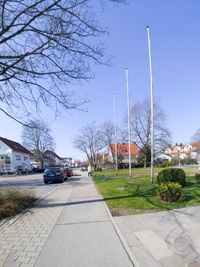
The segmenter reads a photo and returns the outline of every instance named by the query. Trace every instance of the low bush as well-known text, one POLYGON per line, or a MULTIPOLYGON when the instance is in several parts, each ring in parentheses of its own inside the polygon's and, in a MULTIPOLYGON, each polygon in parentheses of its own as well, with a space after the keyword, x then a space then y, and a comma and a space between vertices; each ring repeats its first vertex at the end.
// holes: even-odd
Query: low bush
POLYGON ((159 166, 162 167, 167 167, 171 166, 171 161, 167 161, 169 160, 165 161, 162 162, 162 164, 161 162, 159 166))
POLYGON ((28 190, 21 190, 11 189, 7 189, 5 190, 1 190, 0 195, 0 219, 2 219, 6 217, 13 216, 30 206, 36 199, 36 197, 34 191, 28 190))
POLYGON ((177 168, 171 168, 163 170, 158 174, 157 179, 158 184, 171 182, 178 183, 183 187, 185 186, 186 182, 186 175, 183 169, 177 168))
POLYGON ((182 195, 182 186, 178 183, 170 182, 168 183, 164 183, 166 184, 161 183, 158 187, 158 193, 160 197, 163 201, 171 202, 175 202, 180 199, 180 198, 182 195))
POLYGON ((198 173, 195 174, 195 179, 197 184, 200 184, 200 174, 198 173))

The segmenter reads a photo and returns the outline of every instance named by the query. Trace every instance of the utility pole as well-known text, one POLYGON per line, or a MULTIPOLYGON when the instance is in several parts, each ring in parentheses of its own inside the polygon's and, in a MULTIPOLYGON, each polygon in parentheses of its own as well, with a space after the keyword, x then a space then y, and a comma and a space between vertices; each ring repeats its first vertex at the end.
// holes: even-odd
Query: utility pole
POLYGON ((150 34, 150 30, 149 26, 146 27, 147 31, 148 43, 149 61, 150 80, 150 85, 151 103, 151 182, 153 185, 154 181, 154 94, 153 83, 152 66, 152 62, 151 47, 150 34))
POLYGON ((115 139, 115 164, 116 174, 118 174, 118 159, 117 144, 117 136, 116 121, 116 103, 115 94, 113 94, 113 107, 114 119, 114 123, 115 139))
POLYGON ((128 136, 129 142, 128 146, 129 150, 128 148, 129 152, 128 150, 129 154, 129 178, 133 177, 132 176, 131 163, 131 136, 130 121, 130 98, 129 89, 128 74, 128 68, 126 68, 126 80, 127 96, 127 104, 128 120, 128 136))

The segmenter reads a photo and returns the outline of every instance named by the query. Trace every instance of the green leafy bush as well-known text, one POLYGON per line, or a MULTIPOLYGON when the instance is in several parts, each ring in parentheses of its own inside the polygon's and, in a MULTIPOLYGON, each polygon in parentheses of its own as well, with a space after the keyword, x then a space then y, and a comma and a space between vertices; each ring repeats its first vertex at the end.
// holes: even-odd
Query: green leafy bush
POLYGON ((186 182, 186 175, 183 169, 177 168, 171 168, 163 170, 158 174, 157 179, 158 184, 171 182, 178 183, 183 187, 185 186, 186 182))
POLYGON ((200 184, 200 174, 198 173, 195 174, 195 179, 197 184, 200 184))
POLYGON ((164 201, 170 202, 174 202, 178 200, 179 200, 182 195, 182 186, 178 183, 170 182, 168 183, 161 183, 158 187, 158 191, 160 198, 164 201))

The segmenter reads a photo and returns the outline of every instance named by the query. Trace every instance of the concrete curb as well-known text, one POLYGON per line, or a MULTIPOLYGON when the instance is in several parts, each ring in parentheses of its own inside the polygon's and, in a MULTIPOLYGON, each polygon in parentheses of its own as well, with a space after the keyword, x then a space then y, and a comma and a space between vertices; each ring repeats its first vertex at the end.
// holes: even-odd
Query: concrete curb
POLYGON ((64 183, 63 183, 59 185, 53 189, 45 195, 41 197, 37 200, 29 207, 23 211, 19 214, 17 215, 12 219, 13 218, 4 219, 2 223, 0 223, 0 227, 6 223, 8 222, 9 226, 11 225, 19 219, 27 212, 31 209, 38 203, 42 200, 44 199, 48 196, 54 192, 60 187, 64 185, 64 183))

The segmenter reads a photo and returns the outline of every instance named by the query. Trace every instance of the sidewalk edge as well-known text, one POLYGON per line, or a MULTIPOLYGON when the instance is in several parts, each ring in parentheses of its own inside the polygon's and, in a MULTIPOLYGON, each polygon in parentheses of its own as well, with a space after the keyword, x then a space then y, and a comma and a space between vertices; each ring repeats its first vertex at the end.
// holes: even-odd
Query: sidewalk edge
POLYGON ((139 267, 141 266, 133 253, 126 241, 118 227, 114 220, 110 211, 107 205, 103 199, 103 202, 108 213, 111 221, 116 232, 120 239, 120 240, 126 251, 128 256, 130 259, 134 267, 139 267))

